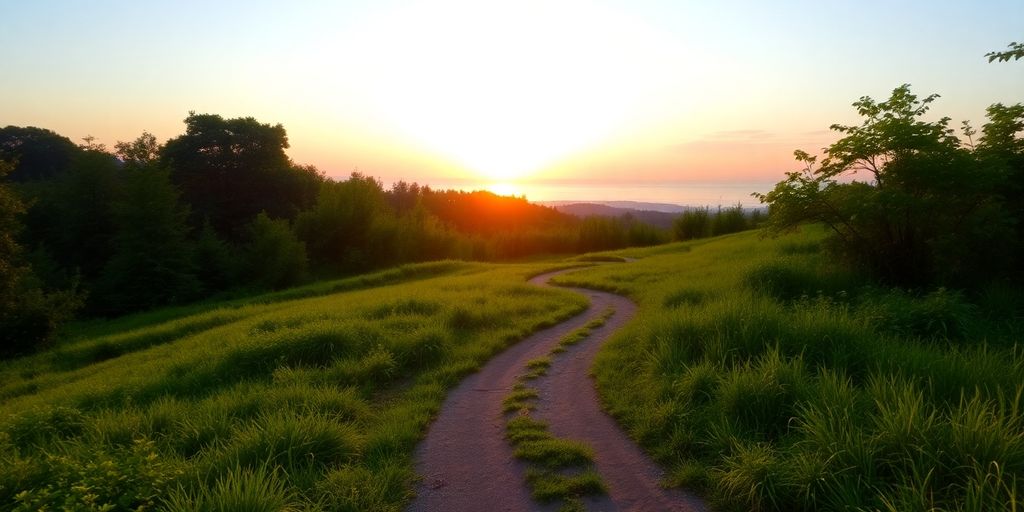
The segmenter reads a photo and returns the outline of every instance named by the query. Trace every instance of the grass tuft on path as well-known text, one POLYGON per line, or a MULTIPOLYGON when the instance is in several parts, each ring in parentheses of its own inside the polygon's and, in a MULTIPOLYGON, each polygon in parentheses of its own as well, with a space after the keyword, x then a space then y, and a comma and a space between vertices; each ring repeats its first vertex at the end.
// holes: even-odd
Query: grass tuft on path
POLYGON ((526 384, 545 376, 557 356, 566 351, 566 347, 583 340, 595 329, 604 324, 615 311, 609 309, 580 328, 564 336, 548 355, 528 361, 513 388, 504 401, 505 414, 514 413, 506 421, 506 436, 513 448, 515 456, 530 463, 526 478, 535 499, 544 502, 557 501, 561 503, 560 510, 567 512, 584 510, 581 497, 606 492, 605 486, 593 466, 594 454, 592 448, 580 441, 555 437, 549 432, 547 423, 534 419, 530 414, 536 407, 535 402, 539 397, 538 391, 526 384))

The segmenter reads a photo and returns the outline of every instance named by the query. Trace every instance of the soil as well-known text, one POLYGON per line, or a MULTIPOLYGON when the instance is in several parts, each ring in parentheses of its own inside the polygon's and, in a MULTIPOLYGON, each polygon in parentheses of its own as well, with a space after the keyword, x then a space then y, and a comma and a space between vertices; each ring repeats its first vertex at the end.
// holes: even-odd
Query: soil
MULTIPOLYGON (((636 306, 624 297, 599 291, 571 288, 590 298, 590 306, 584 313, 532 335, 493 358, 478 372, 468 377, 448 395, 439 415, 416 450, 416 471, 422 478, 409 511, 538 511, 557 510, 558 504, 542 504, 533 500, 525 481, 525 464, 513 457, 512 449, 504 437, 506 418, 502 411, 502 402, 529 360, 547 355, 565 335, 581 327, 610 308, 616 311, 602 327, 596 329, 584 340, 568 347, 566 352, 556 356, 546 376, 530 382, 539 392, 538 409, 530 416, 548 422, 552 435, 584 441, 595 451, 595 466, 608 488, 608 495, 584 498, 587 511, 700 511, 708 509, 697 496, 678 489, 666 489, 661 486, 662 472, 601 407, 589 372, 599 347, 635 314, 636 306)), ((574 269, 539 275, 529 281, 543 287, 551 277, 574 269)))

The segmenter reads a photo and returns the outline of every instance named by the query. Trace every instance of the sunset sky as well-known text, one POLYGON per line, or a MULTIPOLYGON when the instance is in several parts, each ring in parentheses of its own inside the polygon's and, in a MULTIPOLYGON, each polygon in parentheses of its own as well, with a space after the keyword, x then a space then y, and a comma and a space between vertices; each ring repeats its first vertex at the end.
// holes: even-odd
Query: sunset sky
POLYGON ((289 133, 292 159, 340 178, 357 169, 389 183, 397 179, 444 185, 505 183, 503 191, 526 194, 530 199, 625 199, 687 202, 733 201, 755 189, 763 188, 794 168, 793 149, 817 151, 832 140, 828 125, 857 121, 850 104, 864 94, 880 99, 904 82, 920 95, 941 94, 932 112, 981 125, 988 104, 1024 102, 1024 61, 989 64, 982 55, 1024 38, 1024 1, 788 1, 458 2, 98 1, 0 2, 0 43, 6 52, 0 78, 0 125, 46 127, 77 141, 88 134, 108 145, 150 131, 162 141, 182 133, 189 110, 284 124, 289 133), (707 198, 680 190, 721 186, 707 198))

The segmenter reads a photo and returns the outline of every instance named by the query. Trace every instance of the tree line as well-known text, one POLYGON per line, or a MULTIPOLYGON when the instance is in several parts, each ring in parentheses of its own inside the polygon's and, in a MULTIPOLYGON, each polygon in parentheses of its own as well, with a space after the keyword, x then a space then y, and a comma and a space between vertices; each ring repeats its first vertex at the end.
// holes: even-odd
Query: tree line
POLYGON ((758 227, 764 222, 765 212, 760 209, 745 210, 741 204, 737 204, 730 207, 723 208, 720 206, 714 210, 709 207, 701 207, 688 209, 675 219, 672 226, 674 238, 681 241, 717 236, 744 231, 758 227))
POLYGON ((414 183, 398 182, 386 190, 378 179, 355 172, 344 180, 331 179, 313 167, 294 164, 284 151, 289 147, 286 129, 249 118, 226 119, 218 115, 189 113, 184 133, 161 144, 149 132, 109 149, 87 137, 82 145, 44 128, 9 126, 0 130, 0 339, 0 354, 9 355, 32 350, 51 339, 58 324, 71 316, 112 316, 229 293, 243 293, 287 287, 314 279, 350 274, 403 263, 443 259, 504 260, 540 254, 564 254, 667 242, 672 234, 631 219, 595 218, 579 219, 516 197, 503 197, 490 193, 437 190, 414 183))

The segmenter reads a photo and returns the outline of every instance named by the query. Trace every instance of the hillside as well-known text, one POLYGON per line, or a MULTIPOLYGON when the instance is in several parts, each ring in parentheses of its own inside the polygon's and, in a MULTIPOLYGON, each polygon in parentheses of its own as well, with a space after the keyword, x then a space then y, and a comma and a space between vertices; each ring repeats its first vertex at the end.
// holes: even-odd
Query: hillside
MULTIPOLYGON (((56 347, 32 356, 0 363, 0 505, 14 511, 108 503, 116 510, 399 510, 410 502, 417 477, 412 456, 450 390, 508 346, 567 318, 587 325, 557 346, 584 343, 601 322, 577 317, 589 300, 574 291, 530 285, 526 278, 582 262, 578 260, 525 265, 448 262, 415 265, 243 299, 156 311, 105 322, 71 324, 56 347)), ((822 252, 823 231, 806 228, 799 234, 764 240, 757 232, 588 256, 583 261, 631 261, 578 270, 555 278, 556 283, 603 290, 629 297, 637 306, 635 320, 608 326, 611 340, 597 351, 596 382, 601 404, 668 472, 670 484, 701 494, 722 510, 911 509, 922 503, 946 509, 996 510, 1016 501, 1024 462, 1021 416, 1024 364, 1018 345, 1024 325, 1021 291, 996 287, 972 297, 942 289, 915 294, 868 286, 860 276, 834 270, 822 252)), ((510 422, 509 431, 550 447, 530 462, 543 466, 558 457, 598 468, 586 478, 602 478, 603 448, 556 437, 510 422)), ((546 490, 533 480, 534 496, 562 496, 572 505, 585 492, 615 500, 616 489, 595 481, 565 483, 587 487, 546 490)), ((521 381, 503 392, 528 411, 533 391, 521 381)), ((546 362, 531 358, 526 369, 538 376, 560 364, 554 349, 546 362)), ((530 473, 500 485, 526 486, 530 473)))
POLYGON ((435 262, 208 307, 195 312, 169 310, 134 316, 74 333, 54 350, 0 365, 0 509, 31 510, 67 502, 75 510, 92 503, 115 503, 114 510, 141 509, 200 510, 280 510, 289 504, 338 510, 396 510, 408 497, 413 477, 410 462, 413 448, 450 387, 512 341, 583 309, 585 299, 567 291, 528 286, 524 279, 546 267, 435 262))
POLYGON ((556 278, 559 284, 605 290, 629 296, 639 304, 639 316, 602 350, 595 367, 597 385, 606 409, 669 470, 671 483, 699 491, 721 510, 1013 510, 1019 503, 1024 477, 1024 359, 1019 348, 1024 326, 1024 292, 1000 284, 970 295, 942 288, 909 292, 870 285, 863 277, 839 269, 824 252, 824 231, 805 227, 800 234, 764 241, 751 232, 704 241, 608 253, 608 257, 638 258, 635 264, 596 267, 556 278))

